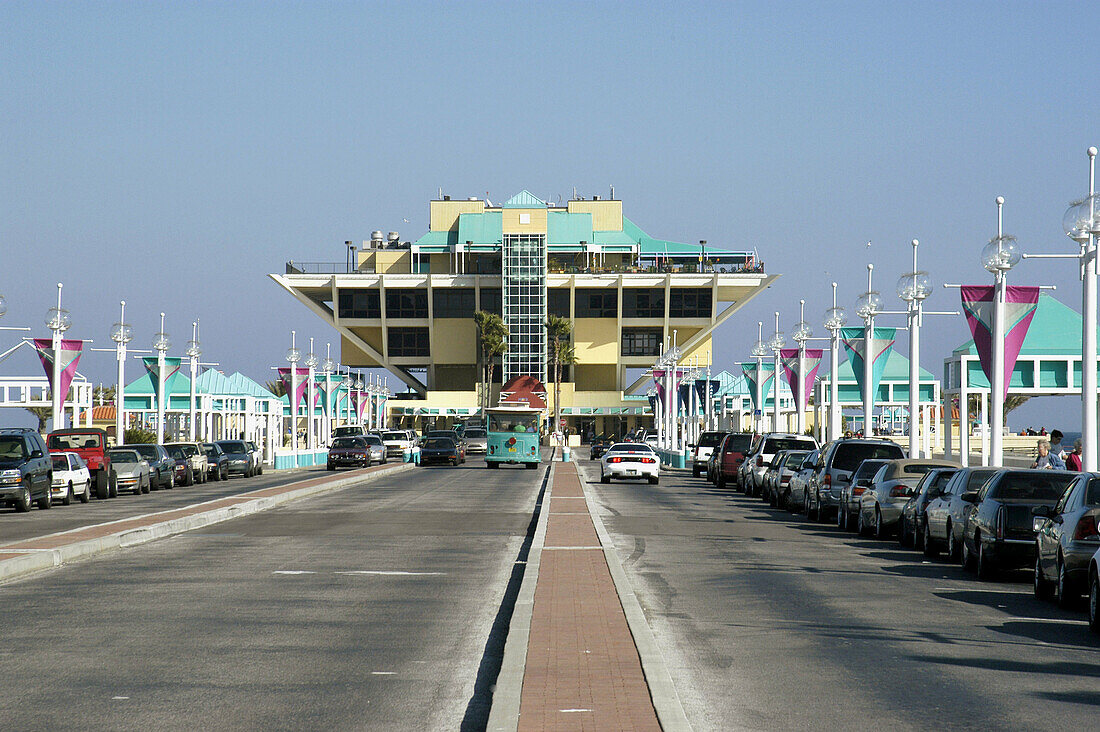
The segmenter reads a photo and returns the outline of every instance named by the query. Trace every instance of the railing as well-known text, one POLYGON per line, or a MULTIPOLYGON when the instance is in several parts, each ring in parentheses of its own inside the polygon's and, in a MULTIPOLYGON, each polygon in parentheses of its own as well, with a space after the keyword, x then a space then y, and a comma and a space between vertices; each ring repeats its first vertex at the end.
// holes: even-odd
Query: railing
POLYGON ((761 274, 765 271, 763 262, 751 264, 722 266, 673 265, 649 266, 645 267, 629 266, 592 267, 550 265, 547 270, 551 274, 676 274, 694 273, 713 274, 727 274, 746 273, 761 274))
POLYGON ((346 262, 299 262, 291 260, 286 262, 285 269, 285 274, 330 274, 355 273, 359 271, 354 266, 346 262))

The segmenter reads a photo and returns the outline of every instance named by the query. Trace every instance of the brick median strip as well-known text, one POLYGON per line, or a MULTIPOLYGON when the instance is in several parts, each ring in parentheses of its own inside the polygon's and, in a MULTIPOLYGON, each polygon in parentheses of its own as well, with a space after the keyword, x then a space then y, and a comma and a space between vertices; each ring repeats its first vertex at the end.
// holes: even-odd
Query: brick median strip
POLYGON ((0 583, 116 549, 125 548, 273 508, 287 502, 337 490, 415 467, 411 462, 397 465, 383 465, 353 471, 341 476, 323 476, 220 498, 180 508, 73 529, 66 531, 23 540, 0 546, 0 583))

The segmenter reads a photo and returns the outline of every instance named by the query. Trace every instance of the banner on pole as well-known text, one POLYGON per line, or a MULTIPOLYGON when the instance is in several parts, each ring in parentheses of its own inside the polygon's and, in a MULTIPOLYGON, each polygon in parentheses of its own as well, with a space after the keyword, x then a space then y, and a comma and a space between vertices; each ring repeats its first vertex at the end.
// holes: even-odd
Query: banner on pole
MULTIPOLYGON (((60 383, 58 387, 62 403, 64 402, 68 394, 71 383, 76 373, 78 363, 82 353, 84 340, 62 340, 60 342, 60 383)), ((54 356, 52 344, 52 339, 33 339, 33 345, 38 354, 52 389, 54 356)))
MULTIPOLYGON (((871 386, 872 396, 876 393, 895 340, 896 328, 875 328, 871 337, 871 386)), ((864 352, 866 344, 865 329, 858 327, 840 328, 840 335, 860 391, 861 398, 866 399, 864 392, 864 367, 867 357, 864 352)))
MULTIPOLYGON (((1008 286, 1005 293, 1004 380, 1004 397, 1008 394, 1010 377, 1034 315, 1037 305, 1040 291, 1038 287, 1018 286, 1008 286)), ((992 385, 992 350, 995 288, 991 286, 962 286, 960 290, 962 303, 982 369, 992 385)))
MULTIPOLYGON (((296 372, 298 379, 296 394, 294 400, 294 406, 300 406, 305 394, 308 383, 308 378, 309 368, 296 367, 296 372)), ((277 369, 279 379, 288 395, 290 394, 291 390, 290 378, 291 374, 291 368, 287 367, 282 367, 277 369)))
POLYGON ((823 354, 823 349, 805 349, 802 372, 804 376, 803 380, 799 380, 799 367, 800 349, 781 349, 780 354, 784 376, 791 389, 799 411, 803 411, 807 408, 808 400, 823 354))
POLYGON ((770 394, 774 380, 774 364, 770 362, 761 363, 761 373, 757 374, 757 365, 755 361, 740 363, 744 375, 750 384, 750 394, 754 410, 762 410, 770 394), (757 404, 757 383, 761 383, 761 399, 763 403, 757 404))
MULTIPOLYGON (((164 357, 165 371, 163 377, 165 390, 168 395, 172 393, 174 384, 179 374, 182 361, 182 357, 164 357)), ((159 363, 157 357, 143 357, 142 361, 145 368, 150 377, 153 392, 159 405, 161 398, 159 391, 160 378, 159 373, 159 363)))

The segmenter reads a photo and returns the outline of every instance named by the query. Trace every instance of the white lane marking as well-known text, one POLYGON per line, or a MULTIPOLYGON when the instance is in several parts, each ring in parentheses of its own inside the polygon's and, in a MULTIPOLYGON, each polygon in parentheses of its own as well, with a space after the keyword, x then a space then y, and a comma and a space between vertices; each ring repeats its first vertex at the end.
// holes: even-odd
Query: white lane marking
POLYGON ((544 546, 543 551, 552 550, 560 550, 564 551, 573 550, 602 550, 603 546, 544 546))
POLYGON ((1028 592, 1013 591, 1012 589, 991 589, 975 588, 963 585, 956 587, 939 587, 933 588, 933 591, 964 592, 989 593, 1000 594, 1007 594, 1023 596, 1032 594, 1028 592))
POLYGON ((447 573, 441 572, 424 572, 402 571, 364 570, 358 570, 354 571, 339 571, 334 573, 338 575, 365 575, 388 576, 442 576, 447 573))
POLYGON ((1004 623, 1013 622, 1020 622, 1024 621, 1031 622, 1059 623, 1063 624, 1080 625, 1087 625, 1088 621, 1084 620, 1049 618, 1021 617, 1013 617, 1003 621, 1004 623))
POLYGON ((116 696, 112 697, 112 700, 127 700, 131 697, 125 696, 116 696))
POLYGON ((395 675, 397 672, 389 671, 373 671, 370 675, 377 675, 381 676, 390 675, 395 675))
POLYGON ((277 570, 272 572, 272 574, 279 575, 294 575, 317 574, 313 571, 301 570, 277 570))
POLYGON ((592 709, 580 708, 572 708, 568 709, 560 709, 559 712, 566 713, 588 712, 592 712, 592 709))

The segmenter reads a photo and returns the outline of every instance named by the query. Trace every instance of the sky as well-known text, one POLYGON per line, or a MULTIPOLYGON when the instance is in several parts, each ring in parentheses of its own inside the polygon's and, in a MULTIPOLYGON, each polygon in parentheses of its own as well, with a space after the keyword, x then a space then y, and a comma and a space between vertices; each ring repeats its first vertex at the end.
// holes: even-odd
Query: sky
MULTIPOLYGON (((1087 36, 1100 26, 1100 5, 1094 2, 686 3, 116 3, 4 2, 0 7, 0 288, 9 308, 0 326, 27 326, 45 337, 44 316, 61 281, 74 324, 68 335, 105 348, 123 298, 138 348, 148 348, 162 311, 179 356, 198 317, 205 358, 264 382, 283 361, 292 328, 321 352, 335 334, 267 277, 287 261, 344 261, 344 240, 364 241, 375 228, 415 239, 427 230, 428 201, 438 193, 505 199, 523 188, 550 199, 607 194, 612 184, 627 216, 654 237, 756 250, 778 281, 716 331, 716 369, 747 358, 760 319, 769 333, 776 309, 788 333, 802 298, 817 332, 835 280, 848 311, 865 288, 867 262, 891 310, 898 276, 910 269, 911 239, 920 239, 920 262, 936 286, 929 309, 958 310, 958 295, 941 283, 990 283, 978 260, 982 246, 996 233, 995 196, 1005 196, 1004 227, 1029 252, 1074 252, 1060 225, 1067 203, 1088 193, 1087 147, 1100 144, 1099 45, 1087 36)), ((1080 284, 1072 261, 1030 259, 1011 273, 1012 283, 1057 285, 1056 296, 1079 310, 1080 284)), ((921 365, 942 376, 942 359, 970 336, 962 315, 925 320, 921 365)), ((1035 399, 1009 416, 1009 424, 1079 429, 1078 399, 1035 399)), ((86 351, 80 371, 95 382, 114 382, 114 355, 86 351)), ((0 376, 37 375, 41 367, 25 348, 0 365, 0 376)), ((19 334, 0 330, 0 352, 19 334)), ((26 424, 15 409, 0 424, 26 424)))

